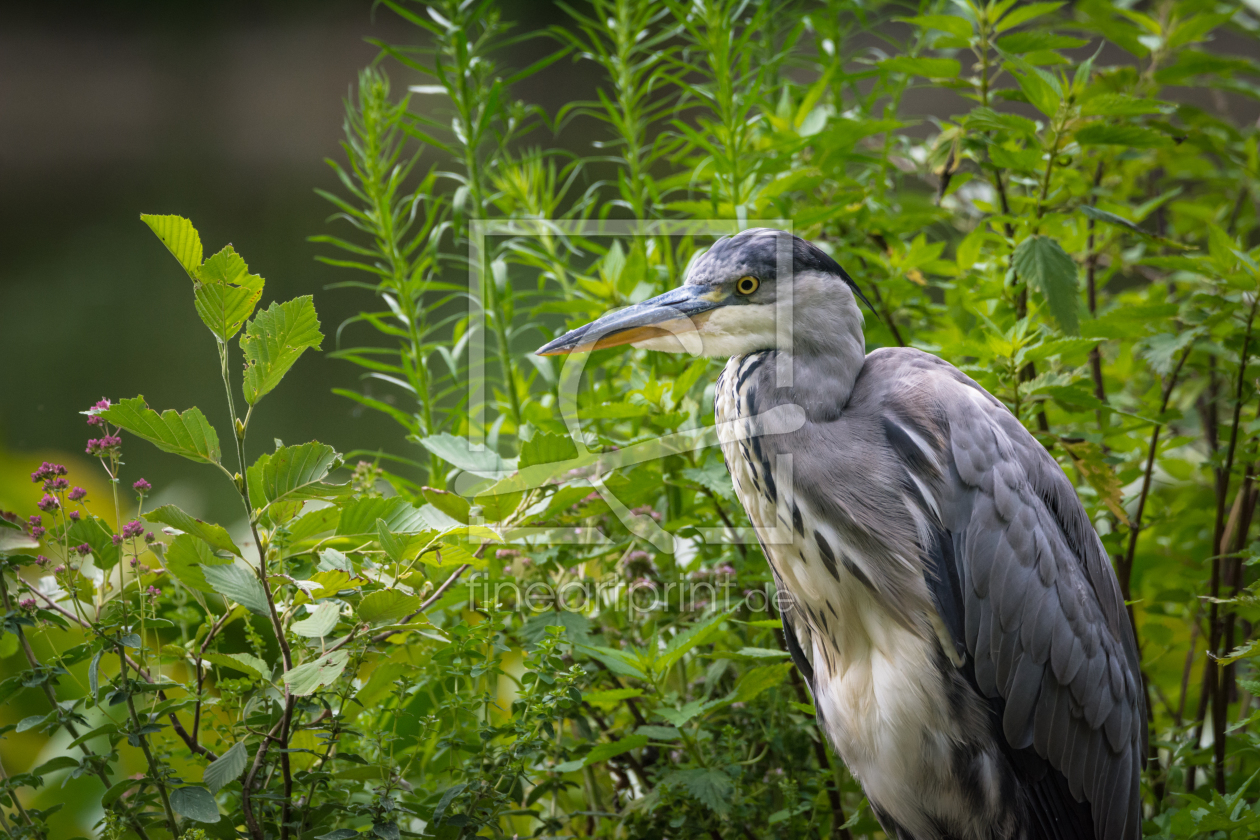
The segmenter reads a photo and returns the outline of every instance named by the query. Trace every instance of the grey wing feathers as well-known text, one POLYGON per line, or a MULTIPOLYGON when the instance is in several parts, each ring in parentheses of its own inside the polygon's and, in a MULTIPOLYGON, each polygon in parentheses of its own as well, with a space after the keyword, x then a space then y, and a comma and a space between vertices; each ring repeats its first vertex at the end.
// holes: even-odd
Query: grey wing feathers
POLYGON ((1103 549, 1071 485, 1056 462, 1000 403, 959 371, 933 357, 915 353, 904 388, 894 389, 889 404, 899 423, 913 427, 913 416, 943 419, 920 423, 921 439, 932 439, 944 463, 939 488, 942 525, 953 537, 953 558, 960 576, 965 645, 974 662, 975 683, 985 696, 1002 699, 1001 727, 1012 750, 1030 747, 1065 777, 1073 798, 1090 802, 1097 840, 1129 840, 1140 837, 1139 773, 1146 745, 1146 716, 1136 648, 1119 589, 1103 549))

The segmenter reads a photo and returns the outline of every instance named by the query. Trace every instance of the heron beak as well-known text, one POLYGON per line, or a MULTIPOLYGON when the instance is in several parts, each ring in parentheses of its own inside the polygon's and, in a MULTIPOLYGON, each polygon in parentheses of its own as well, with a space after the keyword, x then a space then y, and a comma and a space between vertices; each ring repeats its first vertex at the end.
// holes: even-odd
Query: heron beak
POLYGON ((675 337, 683 333, 693 332, 704 323, 710 312, 726 303, 729 295, 722 290, 698 285, 686 285, 654 298, 611 313, 593 322, 558 337, 535 352, 542 356, 561 355, 636 343, 662 337, 675 337))

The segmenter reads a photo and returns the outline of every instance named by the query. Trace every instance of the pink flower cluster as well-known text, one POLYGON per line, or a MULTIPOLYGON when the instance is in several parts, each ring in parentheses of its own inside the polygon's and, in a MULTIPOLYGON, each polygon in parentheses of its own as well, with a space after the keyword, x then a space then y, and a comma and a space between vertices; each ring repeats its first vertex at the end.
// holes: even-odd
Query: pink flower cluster
MULTIPOLYGON (((90 410, 102 411, 109 408, 111 404, 108 399, 102 399, 93 405, 90 410)), ((90 414, 87 419, 87 423, 92 426, 101 425, 104 423, 102 418, 95 414, 90 414)))
POLYGON ((108 434, 99 439, 89 439, 87 443, 86 453, 95 456, 103 456, 115 451, 121 447, 121 437, 117 435, 108 435, 108 434))
POLYGON ((69 470, 63 465, 53 464, 49 462, 43 462, 38 470, 31 474, 31 483, 38 483, 59 477, 67 475, 69 470))
POLYGON ((122 535, 124 539, 132 539, 141 536, 144 531, 143 525, 137 520, 133 520, 123 527, 122 535))

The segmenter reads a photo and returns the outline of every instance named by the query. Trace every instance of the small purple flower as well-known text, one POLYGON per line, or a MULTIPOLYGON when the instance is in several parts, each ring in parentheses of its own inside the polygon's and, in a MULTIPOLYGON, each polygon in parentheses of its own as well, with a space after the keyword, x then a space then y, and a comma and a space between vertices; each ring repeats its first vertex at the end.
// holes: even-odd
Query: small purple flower
POLYGON ((151 585, 147 588, 146 593, 151 599, 156 600, 161 594, 161 589, 151 585))
POLYGON ((42 516, 38 515, 33 515, 29 517, 29 522, 32 528, 39 527, 42 523, 42 516))
POLYGON ((133 557, 129 562, 130 567, 134 569, 139 566, 139 560, 137 557, 133 557))
POLYGON ((93 455, 101 455, 103 450, 99 439, 88 439, 85 450, 86 454, 93 455))
POLYGON ((518 550, 507 548, 509 549, 500 549, 496 550, 496 559, 511 559, 521 555, 518 550))
POLYGON ((112 535, 111 539, 115 546, 120 546, 123 540, 123 538, 119 535, 112 535))
POLYGON ((57 565, 53 570, 53 574, 60 574, 65 571, 65 567, 61 565, 57 565))
POLYGON ((76 522, 80 520, 81 516, 79 511, 71 511, 69 514, 69 519, 76 522))
POLYGON ((43 489, 47 492, 61 492, 69 489, 70 485, 69 481, 64 478, 50 478, 44 482, 43 489))
POLYGON ((650 556, 647 551, 639 550, 633 550, 626 555, 626 562, 630 563, 648 560, 650 556))
POLYGON ((60 507, 60 504, 56 497, 46 493, 37 504, 38 508, 46 513, 50 513, 60 507))
POLYGON ((146 544, 151 544, 156 541, 156 537, 152 531, 147 531, 144 536, 144 540, 146 544))
POLYGON ((133 520, 123 527, 122 536, 126 539, 130 539, 138 537, 142 535, 144 531, 143 525, 137 520, 133 520))
POLYGON ((143 478, 139 478, 133 485, 133 489, 142 494, 148 493, 152 488, 151 484, 143 478))
POLYGON ((91 553, 92 550, 90 545, 84 543, 79 545, 73 549, 75 552, 81 556, 86 556, 91 553))
POLYGON ((39 483, 48 479, 66 475, 69 472, 65 466, 54 464, 46 461, 41 464, 40 468, 30 475, 33 483, 39 483))
POLYGON ((41 526, 37 526, 32 529, 32 536, 36 539, 41 539, 45 532, 45 528, 41 526))
POLYGON ((732 577, 736 575, 736 569, 728 563, 724 563, 716 568, 715 571, 719 576, 723 576, 732 577))
POLYGON ((72 501, 78 501, 86 497, 87 492, 84 488, 75 486, 69 493, 68 498, 72 501))
POLYGON ((42 567, 46 565, 50 562, 48 558, 42 554, 36 556, 36 562, 37 566, 42 567))
POLYGON ((34 598, 28 598, 20 601, 19 604, 20 608, 27 610, 34 610, 36 607, 36 602, 34 598))

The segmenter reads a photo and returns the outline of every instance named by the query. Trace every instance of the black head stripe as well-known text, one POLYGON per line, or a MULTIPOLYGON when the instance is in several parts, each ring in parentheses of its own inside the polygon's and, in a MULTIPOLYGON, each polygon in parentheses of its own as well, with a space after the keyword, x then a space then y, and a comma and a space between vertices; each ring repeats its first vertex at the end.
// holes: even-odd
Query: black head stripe
MULTIPOLYGON (((734 276, 751 275, 763 280, 778 278, 778 239, 787 232, 763 228, 744 230, 735 235, 718 240, 693 267, 691 274, 693 281, 701 283, 716 282, 734 276)), ((874 313, 875 309, 852 278, 833 258, 816 245, 792 234, 792 271, 796 273, 811 271, 839 276, 847 283, 853 293, 874 313)))

